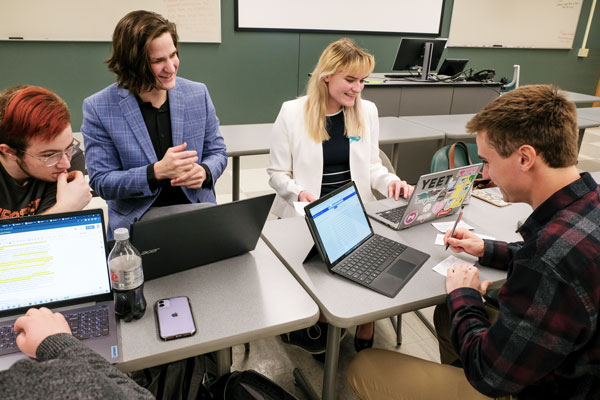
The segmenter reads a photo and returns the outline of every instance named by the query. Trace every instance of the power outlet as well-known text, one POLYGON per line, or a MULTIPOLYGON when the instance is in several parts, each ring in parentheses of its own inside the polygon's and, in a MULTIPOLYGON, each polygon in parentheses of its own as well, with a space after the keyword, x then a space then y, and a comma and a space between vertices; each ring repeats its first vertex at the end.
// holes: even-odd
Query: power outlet
POLYGON ((582 57, 583 58, 588 57, 589 49, 585 48, 580 48, 578 51, 578 57, 582 57))

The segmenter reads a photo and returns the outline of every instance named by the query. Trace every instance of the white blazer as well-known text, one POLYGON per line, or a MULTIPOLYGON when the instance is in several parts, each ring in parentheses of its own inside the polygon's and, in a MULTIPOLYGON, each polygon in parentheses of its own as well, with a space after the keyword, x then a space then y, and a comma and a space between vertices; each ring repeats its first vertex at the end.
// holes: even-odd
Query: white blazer
MULTIPOLYGON (((282 218, 298 215, 293 208, 293 202, 298 200, 298 194, 306 189, 316 197, 320 196, 323 171, 323 157, 322 144, 314 142, 308 135, 305 124, 305 110, 306 97, 284 102, 273 127, 270 155, 270 162, 267 171, 270 177, 269 183, 277 193, 271 212, 282 218)), ((378 143, 379 129, 378 113, 375 104, 366 100, 361 100, 366 131, 360 136, 360 140, 350 142, 350 154, 349 158, 351 177, 355 182, 362 200, 366 202, 375 200, 370 188, 376 189, 386 197, 389 183, 400 178, 388 172, 381 162, 378 143)))

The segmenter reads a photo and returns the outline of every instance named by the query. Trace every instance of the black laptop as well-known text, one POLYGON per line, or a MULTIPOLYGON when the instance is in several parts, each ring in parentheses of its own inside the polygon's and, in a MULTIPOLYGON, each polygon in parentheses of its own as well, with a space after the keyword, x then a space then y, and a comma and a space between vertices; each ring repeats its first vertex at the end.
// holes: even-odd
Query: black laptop
POLYGON ((17 317, 24 314, 31 307, 47 307, 62 313, 66 318, 75 337, 113 363, 117 361, 119 356, 116 325, 107 256, 102 209, 96 209, 66 213, 34 216, 0 220, 0 369, 5 369, 20 358, 27 357, 16 348, 13 324, 17 317))
POLYGON ((428 259, 430 255, 374 233, 354 182, 351 182, 334 191, 305 207, 305 218, 317 249, 329 271, 343 276, 366 287, 389 297, 395 297, 398 292, 428 259))
POLYGON ((145 280, 150 280, 246 253, 255 248, 273 202, 275 193, 251 198, 167 216, 137 222, 131 225, 131 241, 141 254, 145 280))

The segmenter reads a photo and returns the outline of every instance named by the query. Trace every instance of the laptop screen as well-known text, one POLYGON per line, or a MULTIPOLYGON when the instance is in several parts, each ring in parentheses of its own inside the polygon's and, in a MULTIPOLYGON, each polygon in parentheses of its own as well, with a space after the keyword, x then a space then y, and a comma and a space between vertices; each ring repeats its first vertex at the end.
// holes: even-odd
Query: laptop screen
POLYGON ((0 311, 16 308, 26 307, 102 294, 111 293, 102 223, 101 211, 74 215, 67 214, 38 218, 17 220, 0 224, 0 311))
POLYGON ((315 206, 308 209, 327 256, 332 265, 339 259, 350 252, 364 240, 370 236, 372 232, 358 195, 356 191, 356 187, 352 184, 347 188, 332 196, 318 201, 315 206))

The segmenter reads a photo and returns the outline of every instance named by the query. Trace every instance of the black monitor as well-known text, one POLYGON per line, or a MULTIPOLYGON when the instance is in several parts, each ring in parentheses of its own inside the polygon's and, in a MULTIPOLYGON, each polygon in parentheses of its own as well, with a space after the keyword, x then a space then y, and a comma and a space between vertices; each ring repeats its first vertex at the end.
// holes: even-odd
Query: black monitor
POLYGON ((421 77, 422 80, 428 80, 430 71, 436 69, 446 44, 447 38, 401 38, 397 54, 394 62, 393 69, 398 71, 407 70, 412 70, 422 68, 421 77))

